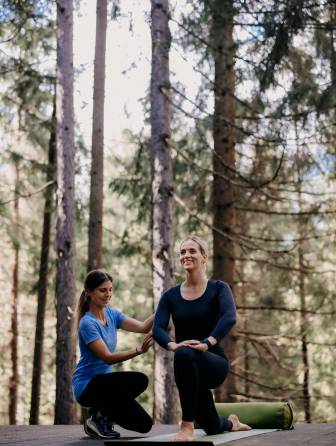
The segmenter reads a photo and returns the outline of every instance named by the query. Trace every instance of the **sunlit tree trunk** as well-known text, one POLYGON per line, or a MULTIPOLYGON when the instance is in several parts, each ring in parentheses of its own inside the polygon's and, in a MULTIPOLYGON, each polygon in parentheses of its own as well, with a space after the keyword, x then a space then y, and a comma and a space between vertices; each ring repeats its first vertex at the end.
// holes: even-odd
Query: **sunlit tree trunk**
MULTIPOLYGON (((173 246, 172 223, 172 185, 173 184, 171 154, 169 143, 170 133, 170 106, 168 97, 170 93, 169 74, 169 53, 171 37, 168 24, 169 16, 169 6, 167 0, 151 0, 152 69, 151 76, 151 139, 150 144, 152 172, 152 254, 154 303, 156 308, 163 291, 173 285, 173 246)), ((154 417, 157 422, 168 424, 177 422, 177 393, 174 385, 173 362, 173 355, 165 350, 160 348, 156 344, 155 351, 154 404, 154 417)))
POLYGON ((74 183, 74 120, 73 97, 73 5, 72 0, 57 0, 57 85, 56 89, 57 141, 57 215, 56 238, 57 262, 56 285, 56 308, 57 320, 56 329, 57 333, 56 348, 56 390, 55 413, 55 424, 72 424, 75 420, 75 408, 72 393, 71 379, 75 360, 75 342, 73 321, 75 297, 75 272, 74 268, 75 248, 75 206, 74 183))
MULTIPOLYGON (((213 130, 214 147, 213 164, 213 226, 226 234, 230 237, 235 228, 235 200, 233 183, 223 177, 230 177, 231 173, 229 168, 235 168, 235 134, 234 130, 235 112, 235 101, 233 96, 235 85, 234 58, 235 48, 233 38, 233 22, 234 10, 232 0, 213 0, 212 5, 212 16, 211 39, 215 70, 214 93, 214 107, 213 130)), ((235 268, 235 255, 233 242, 215 230, 213 230, 213 278, 226 281, 234 292, 235 268)), ((221 401, 232 401, 237 393, 236 378, 230 372, 224 385, 216 389, 216 400, 221 401)), ((230 359, 231 368, 234 372, 234 364, 236 356, 237 341, 234 328, 225 340, 224 347, 230 359)))
POLYGON ((40 398, 41 378, 43 366, 43 353, 45 314, 47 294, 50 239, 51 223, 53 208, 54 185, 55 177, 56 138, 56 100, 54 99, 53 113, 51 122, 48 155, 48 163, 46 179, 47 183, 50 183, 45 192, 45 200, 43 218, 40 264, 39 271, 37 304, 35 336, 32 381, 31 400, 29 424, 39 424, 40 398))
MULTIPOLYGON (((298 285, 300 301, 300 326, 301 348, 301 352, 303 371, 302 393, 305 419, 306 424, 311 422, 311 399, 309 385, 310 387, 310 373, 309 354, 307 336, 307 330, 309 326, 309 321, 307 316, 306 279, 304 271, 306 269, 305 260, 305 244, 304 240, 306 233, 306 226, 303 215, 298 219, 298 264, 299 268, 298 277, 298 285)), ((303 212, 304 209, 302 199, 302 184, 303 180, 300 166, 301 158, 297 122, 295 122, 295 133, 297 144, 297 152, 296 161, 298 173, 298 188, 297 193, 299 209, 299 212, 303 212)))
MULTIPOLYGON (((298 245, 298 256, 300 272, 299 273, 299 284, 300 306, 300 324, 301 346, 301 351, 303 367, 303 378, 302 389, 305 418, 305 422, 310 423, 311 421, 310 395, 309 384, 309 377, 310 373, 307 334, 307 328, 309 324, 307 318, 306 291, 305 278, 303 270, 305 269, 303 242, 301 240, 298 245)), ((302 222, 299 222, 299 238, 303 238, 305 233, 302 222)), ((300 211, 302 208, 301 195, 299 192, 299 199, 300 211)))
POLYGON ((14 261, 12 273, 12 300, 11 323, 11 338, 10 342, 11 362, 11 373, 9 389, 9 424, 17 424, 18 397, 19 379, 19 350, 18 352, 19 338, 18 315, 19 309, 19 265, 20 245, 18 232, 19 226, 19 192, 20 170, 19 158, 15 157, 15 189, 14 212, 14 219, 13 223, 14 231, 13 239, 14 249, 14 261))
POLYGON ((102 259, 103 209, 104 157, 104 109, 105 87, 105 64, 106 42, 107 16, 107 0, 97 0, 96 13, 96 37, 95 50, 94 73, 93 112, 92 143, 91 177, 90 200, 89 228, 88 241, 88 264, 87 269, 90 270, 101 267, 102 259))

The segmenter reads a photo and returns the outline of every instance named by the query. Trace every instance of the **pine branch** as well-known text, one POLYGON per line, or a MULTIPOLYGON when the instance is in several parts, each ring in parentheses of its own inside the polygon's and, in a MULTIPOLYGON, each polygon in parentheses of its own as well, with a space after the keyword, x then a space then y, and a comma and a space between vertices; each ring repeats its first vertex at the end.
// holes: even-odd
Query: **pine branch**
POLYGON ((271 254, 277 254, 275 255, 283 254, 287 254, 290 252, 287 250, 276 251, 274 250, 268 250, 252 242, 248 243, 239 238, 232 236, 216 227, 210 224, 195 212, 191 210, 181 198, 175 193, 173 193, 173 198, 183 209, 187 211, 189 216, 193 217, 204 224, 206 226, 241 247, 244 247, 250 250, 256 250, 264 252, 271 254))
MULTIPOLYGON (((299 342, 301 341, 302 336, 300 335, 296 336, 292 336, 280 334, 275 334, 254 332, 241 330, 238 330, 236 334, 238 338, 239 337, 244 338, 244 337, 250 339, 250 335, 259 337, 277 340, 280 339, 286 339, 293 340, 299 342)), ((323 343, 315 342, 307 340, 307 344, 311 345, 315 345, 329 347, 335 347, 336 343, 323 343)))
POLYGON ((306 237, 292 238, 288 239, 280 238, 276 238, 262 237, 245 233, 244 234, 235 232, 235 234, 243 239, 245 238, 254 240, 259 240, 264 242, 277 243, 299 243, 305 241, 320 239, 334 237, 336 232, 332 231, 334 232, 327 232, 323 234, 307 236, 306 237))
MULTIPOLYGON (((325 215, 334 214, 336 213, 336 209, 323 211, 318 211, 317 209, 313 209, 308 211, 300 211, 296 212, 286 211, 277 211, 266 209, 251 208, 240 206, 235 206, 235 209, 239 211, 255 213, 261 213, 267 215, 279 215, 294 216, 315 215, 325 215)), ((319 207, 320 205, 316 206, 319 207)))
POLYGON ((16 194, 16 196, 6 201, 0 202, 0 205, 5 205, 12 202, 16 202, 18 200, 22 198, 29 198, 33 196, 42 192, 51 185, 56 183, 54 182, 56 181, 49 181, 38 189, 35 190, 31 192, 24 194, 16 194))
POLYGON ((253 306, 249 305, 237 305, 237 309, 244 310, 264 310, 279 311, 293 313, 310 314, 315 316, 326 315, 332 315, 336 314, 336 310, 333 310, 328 312, 324 312, 313 310, 303 310, 299 308, 277 307, 278 306, 266 305, 257 305, 253 306))
POLYGON ((286 387, 276 386, 276 387, 265 384, 247 377, 231 370, 230 373, 235 376, 236 376, 244 381, 251 383, 261 388, 263 388, 274 391, 281 391, 286 392, 294 390, 294 389, 287 386, 286 387))

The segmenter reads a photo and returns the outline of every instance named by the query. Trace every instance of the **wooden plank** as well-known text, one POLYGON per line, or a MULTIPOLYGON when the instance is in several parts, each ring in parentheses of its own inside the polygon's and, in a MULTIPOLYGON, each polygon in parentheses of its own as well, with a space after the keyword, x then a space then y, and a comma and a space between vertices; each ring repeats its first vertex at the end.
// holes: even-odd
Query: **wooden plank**
MULTIPOLYGON (((81 425, 74 426, 0 426, 0 445, 17 446, 104 446, 103 440, 89 438, 85 434, 81 425)), ((285 431, 279 431, 233 441, 224 444, 227 446, 336 446, 336 424, 300 424, 295 426, 295 430, 285 431)), ((149 437, 176 432, 177 426, 157 425, 145 436, 149 437)), ((130 437, 134 440, 142 435, 115 427, 121 433, 123 437, 130 437)), ((209 444, 205 445, 205 441, 200 442, 193 442, 192 446, 212 446, 209 444)), ((135 441, 126 441, 129 446, 134 446, 135 441)), ((155 445, 151 442, 150 446, 162 446, 162 443, 155 445)), ((142 441, 140 446, 145 446, 142 441)))
POLYGON ((259 437, 252 437, 228 443, 224 446, 336 446, 336 424, 297 424, 293 430, 278 431, 270 434, 266 434, 259 437))

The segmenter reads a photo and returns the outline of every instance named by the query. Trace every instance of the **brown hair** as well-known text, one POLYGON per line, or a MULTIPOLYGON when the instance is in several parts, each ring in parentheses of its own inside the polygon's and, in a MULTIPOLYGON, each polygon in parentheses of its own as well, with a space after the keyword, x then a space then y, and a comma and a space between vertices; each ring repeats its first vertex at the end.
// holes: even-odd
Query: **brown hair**
POLYGON ((195 235, 188 235, 187 237, 183 239, 180 243, 180 248, 185 241, 190 240, 196 243, 199 247, 200 251, 203 256, 207 258, 208 256, 208 246, 206 242, 206 241, 195 235))
POLYGON ((99 286, 106 281, 114 282, 112 276, 106 272, 101 270, 91 270, 87 275, 84 282, 84 289, 81 294, 77 306, 76 314, 77 316, 77 326, 80 320, 89 309, 90 303, 90 298, 85 291, 89 290, 93 290, 99 286))

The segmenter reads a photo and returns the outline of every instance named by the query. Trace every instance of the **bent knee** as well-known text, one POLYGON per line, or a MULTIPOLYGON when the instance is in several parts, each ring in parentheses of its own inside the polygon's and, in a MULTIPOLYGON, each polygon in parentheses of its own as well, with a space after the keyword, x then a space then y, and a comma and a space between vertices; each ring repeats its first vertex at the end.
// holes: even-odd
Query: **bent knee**
POLYGON ((149 432, 152 428, 153 424, 153 420, 148 415, 148 419, 137 429, 139 433, 145 433, 149 432))
POLYGON ((144 389, 141 391, 143 391, 148 387, 149 381, 148 376, 141 372, 134 372, 137 379, 138 384, 141 389, 144 389))
POLYGON ((182 347, 175 351, 174 361, 180 363, 178 362, 193 361, 196 359, 197 352, 191 348, 189 347, 182 347))

